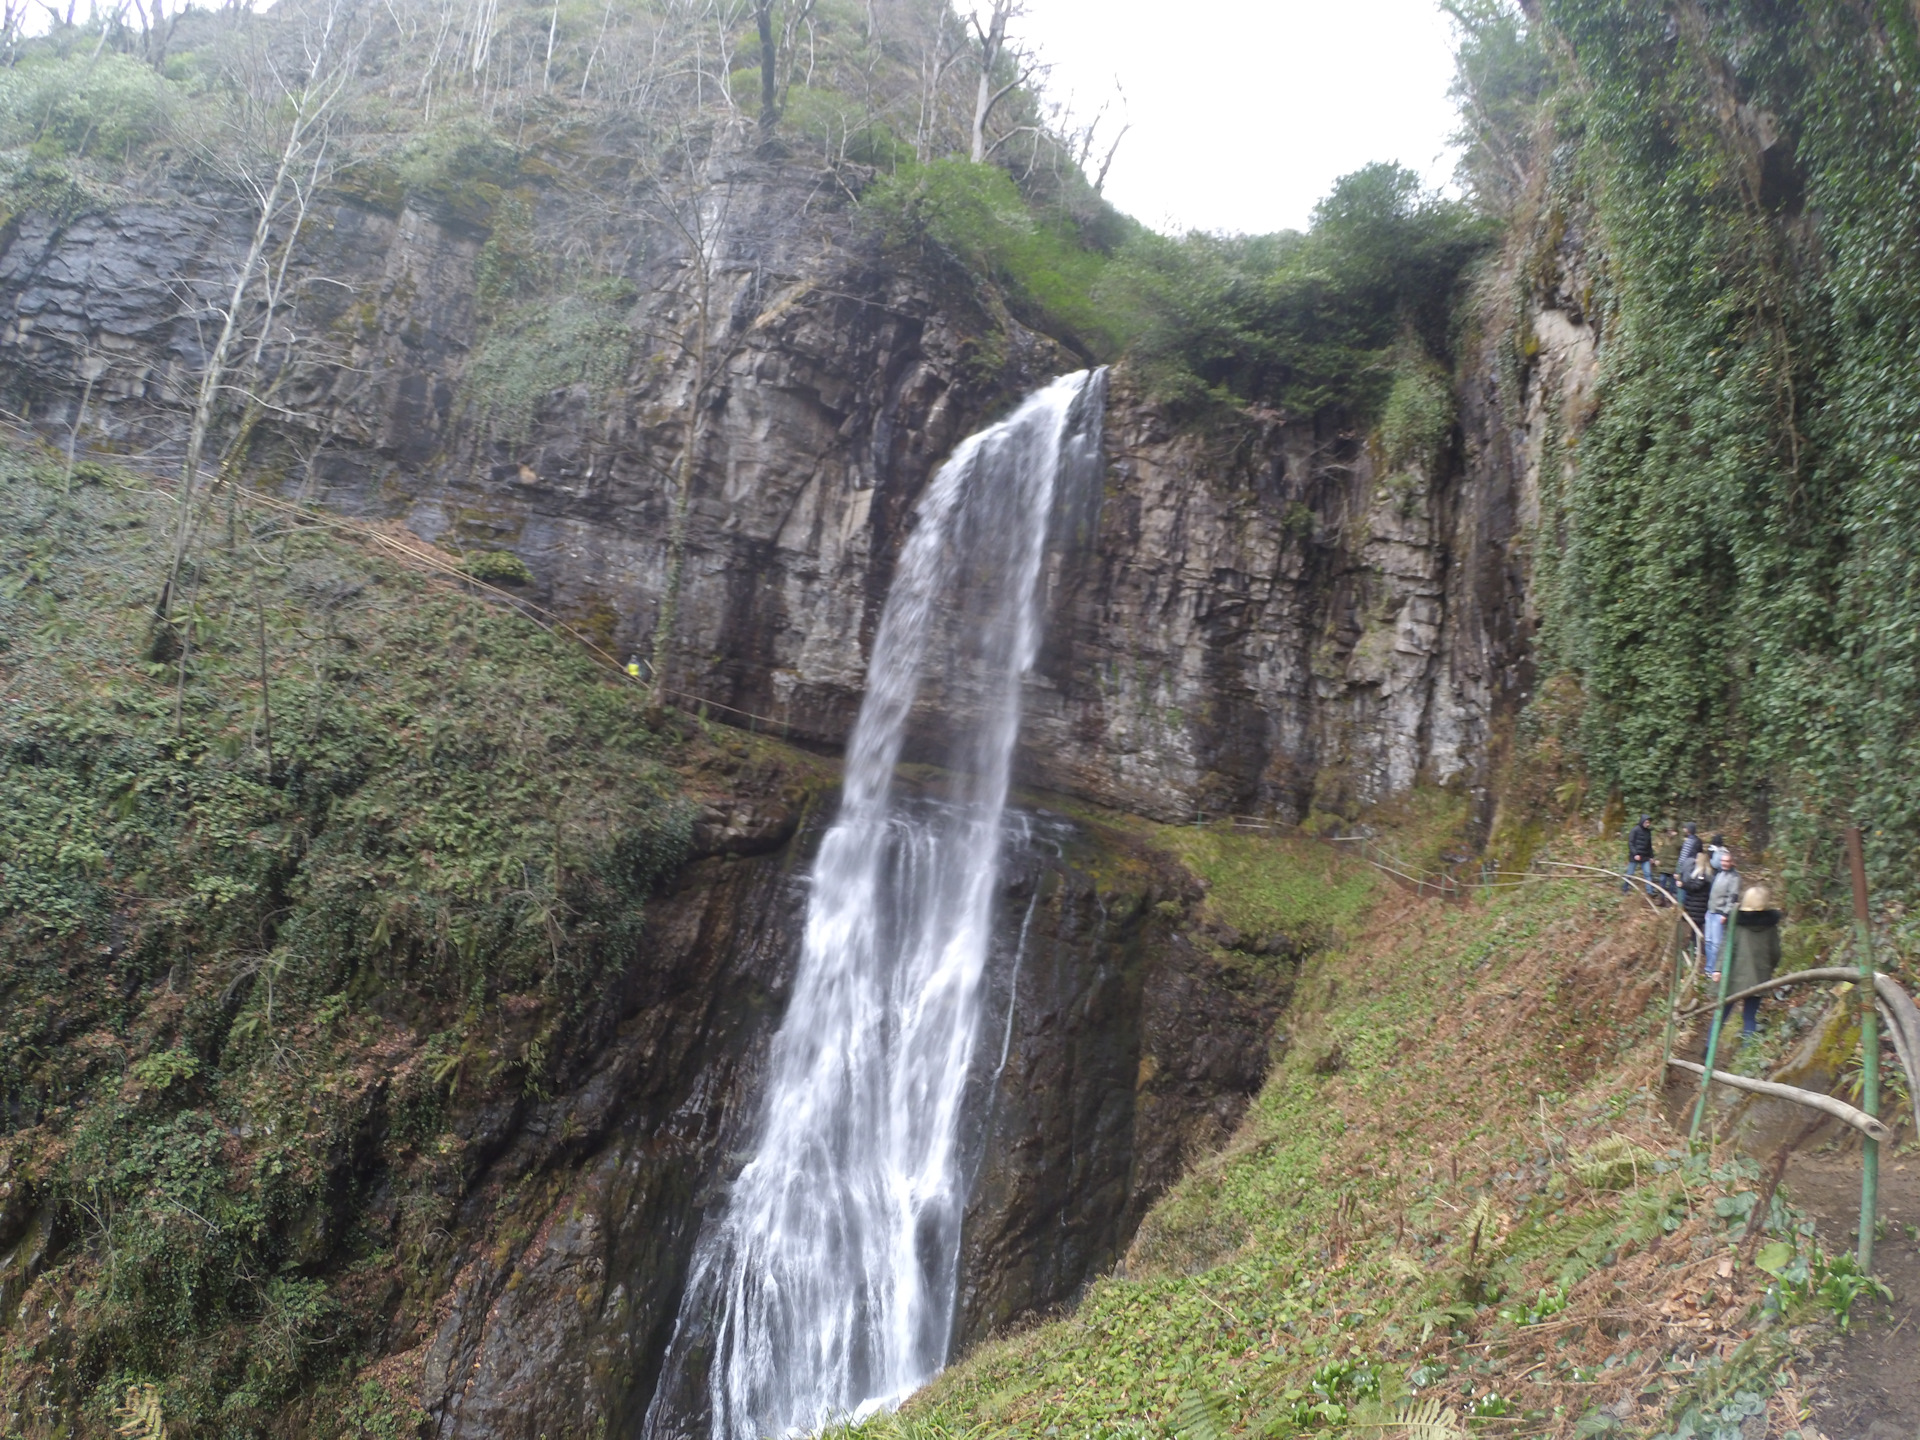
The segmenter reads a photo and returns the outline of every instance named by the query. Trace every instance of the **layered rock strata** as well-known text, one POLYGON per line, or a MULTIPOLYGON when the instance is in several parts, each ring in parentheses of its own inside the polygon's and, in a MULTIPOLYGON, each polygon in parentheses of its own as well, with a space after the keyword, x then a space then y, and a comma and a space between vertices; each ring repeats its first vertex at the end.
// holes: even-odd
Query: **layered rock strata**
MULTIPOLYGON (((522 429, 488 408, 475 357, 499 369, 531 307, 579 299, 487 299, 491 212, 449 211, 443 199, 337 195, 300 241, 305 286, 269 416, 251 440, 256 466, 297 494, 350 513, 401 519, 424 537, 456 549, 512 549, 535 575, 528 593, 618 656, 647 658, 672 566, 670 539, 685 477, 685 566, 666 683, 717 717, 832 748, 849 732, 894 557, 921 488, 956 442, 1045 377, 1085 363, 1026 327, 932 246, 889 243, 832 176, 743 155, 715 156, 669 197, 637 192, 611 210, 535 177, 510 187, 548 240, 584 228, 622 241, 606 264, 620 276, 613 379, 541 387, 535 363, 522 429), (702 217, 698 246, 676 205, 702 217)), ((1025 768, 1037 784, 1163 818, 1238 812, 1292 819, 1385 798, 1421 781, 1479 786, 1497 714, 1515 697, 1525 646, 1508 546, 1519 516, 1513 467, 1487 462, 1470 402, 1467 447, 1428 473, 1389 473, 1361 435, 1336 421, 1244 412, 1176 425, 1122 377, 1110 390, 1107 478, 1098 493, 1064 498, 1054 565, 1055 621, 1030 700, 1025 768)), ((200 306, 225 283, 245 238, 244 217, 215 197, 160 194, 61 223, 29 212, 0 232, 0 387, 8 406, 56 434, 164 460, 177 453, 206 338, 200 306)))

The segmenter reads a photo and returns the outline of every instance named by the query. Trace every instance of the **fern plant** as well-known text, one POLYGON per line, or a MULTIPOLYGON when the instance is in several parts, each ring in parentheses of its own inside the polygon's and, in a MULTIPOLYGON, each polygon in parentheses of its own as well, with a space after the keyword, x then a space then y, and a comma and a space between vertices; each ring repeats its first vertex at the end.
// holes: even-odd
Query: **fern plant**
POLYGON ((1174 1415, 1174 1432, 1182 1440, 1227 1440, 1228 1422, 1223 1414, 1219 1401, 1209 1393, 1198 1389, 1188 1389, 1182 1395, 1174 1415))
POLYGON ((1463 1428, 1455 1411, 1435 1397, 1422 1401, 1408 1401, 1403 1404, 1395 1418, 1395 1424, 1407 1440, 1463 1440, 1468 1432, 1463 1428))

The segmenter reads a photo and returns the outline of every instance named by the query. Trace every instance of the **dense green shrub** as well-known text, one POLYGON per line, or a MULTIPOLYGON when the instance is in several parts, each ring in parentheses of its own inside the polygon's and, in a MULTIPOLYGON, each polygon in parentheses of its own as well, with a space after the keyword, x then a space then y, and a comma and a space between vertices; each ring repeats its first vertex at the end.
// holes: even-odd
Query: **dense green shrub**
POLYGON ((520 154, 489 127, 471 119, 443 125, 408 139, 393 168, 411 203, 446 223, 488 230, 495 219, 495 209, 519 176, 520 154))
POLYGON ((97 203, 68 162, 35 158, 30 152, 0 153, 0 225, 4 225, 13 215, 36 210, 61 224, 71 221, 97 203))
POLYGON ((1452 376, 1443 368, 1418 352, 1401 357, 1381 416, 1380 437, 1385 458, 1391 467, 1416 466, 1433 476, 1456 419, 1452 376))
POLYGON ((10 68, 0 69, 0 148, 29 147, 42 158, 92 155, 121 160, 164 134, 174 101, 172 87, 149 67, 126 56, 105 53, 97 59, 36 55, 10 68))
POLYGON ((808 155, 835 162, 843 160, 876 167, 889 173, 915 162, 912 147, 901 140, 890 127, 854 97, 827 86, 796 87, 788 93, 781 119, 781 131, 808 155))
POLYGON ((1101 284, 1101 297, 1136 337, 1135 353, 1152 386, 1167 399, 1190 405, 1216 400, 1270 404, 1308 415, 1329 407, 1376 414, 1392 386, 1395 353, 1409 344, 1439 358, 1448 355, 1452 303, 1464 268, 1490 243, 1491 228, 1462 204, 1423 194, 1414 173, 1391 165, 1374 165, 1343 178, 1316 210, 1311 231, 1261 236, 1137 236, 1122 252, 1101 284))
POLYGON ((471 551, 462 557, 461 570, 475 579, 493 584, 518 585, 530 583, 534 577, 530 569, 519 556, 510 551, 492 550, 488 551, 471 551))

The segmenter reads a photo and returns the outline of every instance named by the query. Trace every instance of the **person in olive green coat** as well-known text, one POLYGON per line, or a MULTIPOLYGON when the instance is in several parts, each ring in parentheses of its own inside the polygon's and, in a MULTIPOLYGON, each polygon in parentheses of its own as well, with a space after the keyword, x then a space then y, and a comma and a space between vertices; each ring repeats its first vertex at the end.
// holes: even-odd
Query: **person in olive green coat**
MULTIPOLYGON (((1772 907, 1769 891, 1764 886, 1753 886, 1744 890, 1729 930, 1728 991, 1735 992, 1771 981, 1778 964, 1781 952, 1780 930, 1781 912, 1772 907)), ((1747 996, 1743 1002, 1743 1039, 1756 1035, 1761 995, 1747 996)), ((1730 1016, 1730 1003, 1723 1021, 1730 1016)))

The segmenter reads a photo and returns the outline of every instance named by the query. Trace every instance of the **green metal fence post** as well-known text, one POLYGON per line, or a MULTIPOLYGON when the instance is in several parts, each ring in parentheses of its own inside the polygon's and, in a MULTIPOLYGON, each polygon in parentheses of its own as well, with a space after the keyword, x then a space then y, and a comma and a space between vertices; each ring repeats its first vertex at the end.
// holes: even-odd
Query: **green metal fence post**
MULTIPOLYGON (((1848 826, 1846 836, 1853 891, 1856 938, 1860 962, 1859 1001, 1861 1008, 1861 1038, 1863 1073, 1861 1107, 1866 1114, 1877 1119, 1879 1108, 1879 1047, 1875 998, 1875 978, 1862 839, 1858 826, 1848 826)), ((1871 1273, 1877 1208, 1879 1144, 1871 1138, 1863 1138, 1863 1165, 1862 1194, 1857 1257, 1861 1272, 1871 1273)))
POLYGON ((1712 1074, 1717 1061, 1717 1049, 1722 1028, 1733 958, 1733 950, 1737 928, 1733 923, 1727 923, 1719 954, 1719 981, 1718 996, 1713 1013, 1707 1049, 1704 1057, 1700 1089, 1695 1112, 1689 1133, 1690 1144, 1697 1139, 1705 1113, 1712 1074))
POLYGON ((1686 959, 1686 948, 1684 938, 1686 927, 1684 912, 1676 914, 1674 936, 1669 955, 1669 1002, 1666 1020, 1662 1067, 1660 1072, 1662 1085, 1668 1072, 1668 1063, 1672 1058, 1676 1024, 1676 1014, 1686 959))

